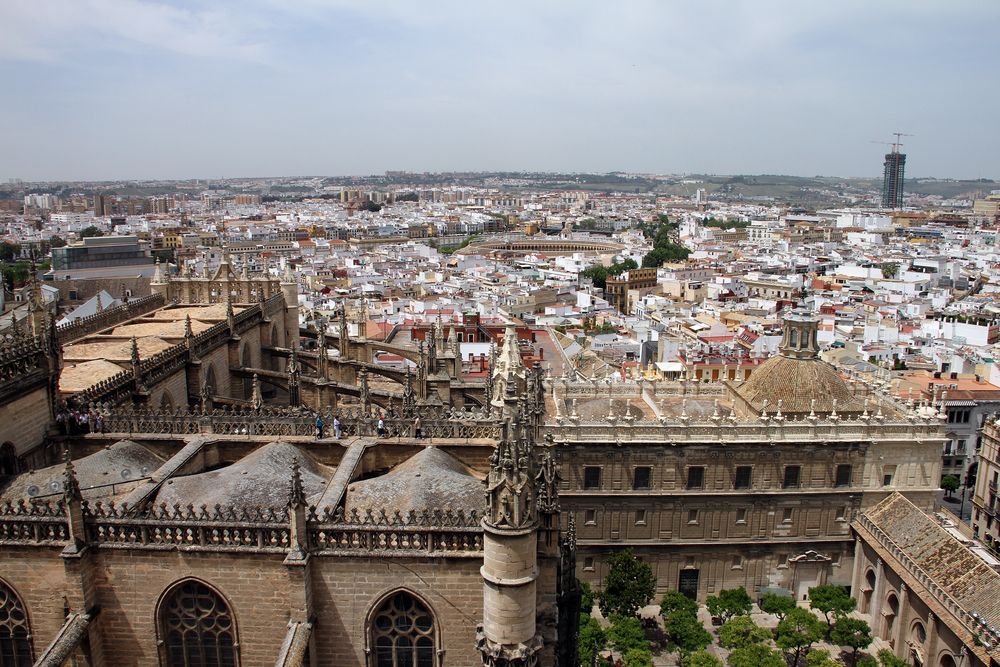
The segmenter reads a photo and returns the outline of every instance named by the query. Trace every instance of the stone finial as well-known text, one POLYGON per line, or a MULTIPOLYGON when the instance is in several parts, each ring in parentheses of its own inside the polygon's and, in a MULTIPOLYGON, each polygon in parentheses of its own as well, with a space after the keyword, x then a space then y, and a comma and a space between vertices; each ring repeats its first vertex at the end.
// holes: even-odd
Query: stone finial
POLYGON ((104 309, 100 292, 98 292, 96 296, 96 312, 98 313, 103 312, 104 309))
POLYGON ((263 404, 259 378, 257 373, 253 373, 252 384, 251 407, 255 410, 260 410, 263 404))
POLYGON ((65 449, 63 453, 63 457, 65 463, 63 475, 63 496, 67 501, 72 500, 79 501, 82 497, 81 491, 69 450, 65 449))
POLYGON ((184 333, 184 338, 189 339, 193 337, 192 325, 191 321, 190 314, 187 314, 185 318, 184 333))
POLYGON ((136 336, 131 336, 131 364, 133 368, 133 372, 137 375, 139 371, 139 367, 141 362, 136 336))
POLYGON ((296 457, 291 464, 291 475, 287 505, 289 509, 296 509, 305 505, 306 500, 302 480, 300 466, 298 459, 296 457))

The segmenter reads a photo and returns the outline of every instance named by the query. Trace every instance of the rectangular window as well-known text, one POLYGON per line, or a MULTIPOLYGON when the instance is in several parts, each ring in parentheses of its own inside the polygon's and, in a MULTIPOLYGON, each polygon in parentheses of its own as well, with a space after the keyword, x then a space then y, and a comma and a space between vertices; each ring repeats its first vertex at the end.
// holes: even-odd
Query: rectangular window
POLYGON ((601 468, 597 466, 584 466, 584 490, 590 490, 599 489, 601 485, 601 468))
POLYGON ((584 570, 590 571, 594 571, 594 561, 593 557, 585 557, 584 562, 584 570))
POLYGON ((746 524, 747 511, 745 508, 738 508, 736 511, 736 524, 746 524))
POLYGON ((698 510, 693 509, 688 511, 688 524, 698 524, 698 510))
POLYGON ((746 489, 750 488, 752 481, 752 466, 737 466, 734 484, 734 488, 739 489, 746 489))
POLYGON ((651 468, 646 466, 634 468, 633 485, 633 490, 648 490, 651 486, 650 482, 651 478, 651 468))
POLYGON ((835 486, 840 487, 848 486, 851 484, 852 470, 852 464, 839 464, 836 469, 835 486))
POLYGON ((846 521, 847 506, 838 506, 836 513, 836 521, 846 521))
POLYGON ((596 525, 596 510, 592 509, 585 510, 585 524, 590 525, 596 525))
POLYGON ((883 467, 883 486, 891 486, 893 481, 894 475, 896 469, 896 465, 887 465, 883 467))
POLYGON ((800 484, 801 466, 795 465, 789 465, 784 468, 783 488, 798 488, 800 484))
POLYGON ((793 510, 790 508, 785 508, 783 511, 783 517, 782 522, 787 524, 792 522, 792 518, 793 510))
POLYGON ((646 509, 640 509, 635 511, 635 525, 646 525, 646 509))
POLYGON ((704 487, 704 474, 705 470, 703 466, 690 466, 687 471, 687 476, 686 489, 700 489, 704 487))

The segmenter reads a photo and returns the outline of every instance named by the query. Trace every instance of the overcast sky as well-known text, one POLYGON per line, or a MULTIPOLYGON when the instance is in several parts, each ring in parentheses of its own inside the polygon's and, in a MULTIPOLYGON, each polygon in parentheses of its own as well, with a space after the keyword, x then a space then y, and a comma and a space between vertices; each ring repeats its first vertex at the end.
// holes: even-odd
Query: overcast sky
POLYGON ((371 174, 389 170, 496 170, 751 173, 858 176, 879 175, 885 147, 871 143, 903 130, 908 176, 1000 177, 1000 85, 1000 3, 995 0, 642 1, 331 0, 0 0, 0 177, 33 180, 371 174))

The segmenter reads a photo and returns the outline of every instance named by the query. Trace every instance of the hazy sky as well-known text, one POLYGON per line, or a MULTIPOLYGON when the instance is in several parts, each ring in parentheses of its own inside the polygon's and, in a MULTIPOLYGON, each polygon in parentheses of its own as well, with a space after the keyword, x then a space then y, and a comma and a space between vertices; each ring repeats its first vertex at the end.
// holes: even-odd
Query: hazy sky
POLYGON ((1000 3, 995 0, 600 1, 370 0, 0 0, 0 178, 45 179, 173 178, 376 173, 386 170, 519 170, 693 172, 863 176, 880 174, 884 147, 870 142, 904 130, 909 176, 1000 177, 1000 145, 996 120, 1000 114, 1000 3))

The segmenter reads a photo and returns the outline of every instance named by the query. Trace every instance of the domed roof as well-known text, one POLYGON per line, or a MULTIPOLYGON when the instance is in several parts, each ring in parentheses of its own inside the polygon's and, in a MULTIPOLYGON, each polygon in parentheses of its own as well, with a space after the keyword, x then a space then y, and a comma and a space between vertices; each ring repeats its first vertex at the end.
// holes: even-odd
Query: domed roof
POLYGON ((288 501, 292 462, 298 461, 305 495, 308 501, 316 501, 323 492, 332 474, 327 467, 319 464, 296 446, 286 442, 274 442, 261 447, 234 463, 221 469, 170 479, 161 487, 154 504, 166 503, 169 507, 175 504, 213 507, 218 504, 224 507, 255 507, 277 509, 285 507, 288 501))
POLYGON ((474 474, 472 470, 450 455, 434 447, 428 447, 383 475, 370 479, 354 482, 348 488, 345 506, 348 511, 356 509, 360 512, 370 509, 376 511, 383 509, 390 513, 397 510, 401 512, 432 510, 481 510, 484 504, 484 491, 481 479, 474 474))
POLYGON ((830 364, 818 358, 800 359, 779 355, 770 359, 757 368, 745 383, 733 387, 733 391, 742 398, 759 414, 766 408, 769 414, 775 414, 780 399, 782 414, 807 414, 814 410, 817 414, 834 412, 834 407, 838 413, 861 412, 861 407, 848 385, 830 364))
POLYGON ((782 414, 817 414, 861 412, 860 404, 847 384, 832 366, 818 357, 818 320, 804 308, 795 308, 784 315, 784 332, 778 355, 768 360, 756 369, 744 384, 730 386, 738 399, 743 399, 749 410, 735 401, 739 411, 759 414, 765 410, 773 414, 780 407, 782 414))

